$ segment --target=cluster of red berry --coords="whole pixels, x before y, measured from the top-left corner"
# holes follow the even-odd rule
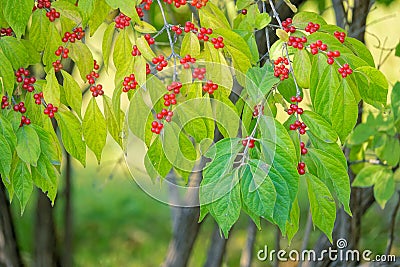
[[[140,56],[141,54],[141,53],[138,48],[137,45],[134,45],[131,53],[133,57],[134,56],[135,57],[136,56]]]
[[[104,95],[103,86],[100,84],[96,84],[96,79],[100,78],[99,77],[99,73],[97,72],[100,68],[100,67],[95,59],[93,69],[90,74],[86,75],[86,78],[89,84],[91,85],[90,90],[92,92],[92,96],[95,97],[99,96]]]
[[[314,43],[310,44],[311,52],[314,55],[318,54],[319,50],[324,51],[326,51],[328,47],[326,44],[325,44],[320,40],[318,40]]]
[[[320,25],[316,23],[317,24],[315,24],[311,22],[310,21],[306,27],[305,26],[305,31],[311,34],[314,33],[320,29]]]
[[[9,104],[8,97],[6,96],[4,96],[2,97],[1,108],[4,109],[9,106]]]
[[[209,0],[192,0],[191,5],[197,8],[198,9],[202,8],[203,6],[207,6],[206,5],[208,1]]]
[[[146,10],[150,10],[151,5],[153,2],[153,0],[142,0],[141,3],[142,4],[144,4],[143,8]]]
[[[26,112],[26,108],[24,102],[21,102],[13,106],[13,110],[16,112],[20,112],[21,114],[25,114]]]
[[[206,72],[206,68],[194,68],[192,75],[193,79],[203,80],[205,76]]]
[[[298,97],[293,96],[292,98],[291,96],[291,102],[293,102],[290,106],[290,107],[287,112],[290,116],[291,115],[295,113],[296,113],[300,115],[304,112],[302,108],[298,107],[298,102],[299,104],[302,100],[302,97],[300,96],[296,96]]]
[[[55,113],[59,112],[58,111],[58,108],[53,105],[54,104],[48,103],[45,109],[44,108],[44,113],[46,116],[47,114],[49,118],[54,118]]]
[[[174,4],[174,6],[178,8],[184,5],[186,5],[187,1],[185,0],[163,0],[165,3],[170,4]]]
[[[1,37],[6,36],[11,36],[13,35],[13,31],[11,27],[7,28],[1,28],[0,33],[0,35]]]
[[[304,162],[299,162],[298,165],[297,169],[299,174],[302,175],[306,174],[305,173],[305,169],[306,165]]]
[[[183,32],[183,31],[180,26],[176,25],[172,25],[171,28],[171,30],[177,34],[177,35],[181,35]]]
[[[149,75],[151,72],[150,66],[147,62],[146,64],[146,75]]]
[[[56,11],[56,9],[55,8],[51,8],[46,14],[46,18],[47,16],[50,22],[54,22],[56,19],[60,17],[60,13]]]
[[[56,60],[56,61],[52,63],[53,69],[54,67],[55,72],[59,72],[62,68],[63,70],[63,63],[62,65],[61,60]]]
[[[254,105],[253,114],[252,112],[253,117],[258,117],[259,115],[260,110],[259,110],[261,106],[261,113],[264,114],[264,106],[260,105],[256,105],[255,107]]]
[[[140,18],[144,17],[144,13],[142,8],[138,7],[136,7],[136,11],[138,15]]]
[[[78,27],[74,29],[73,28],[73,32],[65,32],[65,33],[62,39],[62,42],[67,43],[68,41],[72,43],[73,43],[77,40],[81,40],[85,35],[85,33],[82,27]]]
[[[242,140],[242,145],[246,147],[248,146],[250,148],[254,148],[255,146],[255,139],[251,137],[247,136],[246,138]]]
[[[282,25],[283,29],[287,32],[293,33],[296,32],[296,28],[292,25],[292,19],[290,18],[288,18],[284,21],[282,21]]]
[[[289,78],[289,69],[285,66],[289,65],[289,61],[288,58],[284,57],[279,57],[278,59],[274,61],[274,76],[280,78],[281,82],[282,81]]]
[[[115,28],[120,29],[124,29],[126,27],[130,26],[131,20],[131,18],[127,16],[122,13],[120,13],[115,19]]]
[[[49,9],[51,6],[51,1],[49,0],[37,0],[37,4],[35,8],[34,6],[34,11],[36,7],[38,9],[42,9],[44,8]]]
[[[22,88],[28,91],[29,92],[33,92],[34,90],[34,86],[33,86],[36,81],[36,78],[34,77],[28,77],[30,74],[29,70],[22,68],[20,68],[15,72],[16,80],[19,83],[23,83]]]
[[[164,126],[163,124],[156,121],[154,121],[153,120],[152,125],[151,131],[156,134],[160,134],[160,133]]]
[[[215,49],[220,49],[221,47],[221,49],[225,47],[223,46],[225,46],[223,41],[224,41],[223,37],[220,36],[216,38],[212,38],[211,42],[213,43]]]
[[[327,58],[327,63],[331,65],[334,63],[334,58],[340,57],[340,51],[336,50],[337,51],[328,51],[326,55],[327,55],[328,59]]]
[[[308,153],[308,151],[306,147],[305,148],[305,143],[304,142],[300,142],[300,144],[301,154],[304,155]]]
[[[155,43],[155,39],[150,36],[152,35],[148,34],[145,34],[144,37],[146,41],[147,41],[149,45],[153,45]]]
[[[353,73],[353,71],[350,67],[349,64],[345,63],[346,64],[342,64],[344,65],[338,69],[338,71],[344,79],[345,78],[348,76],[348,75]]]
[[[130,74],[130,75],[124,78],[123,85],[123,92],[127,93],[128,92],[137,88],[138,82],[137,82],[134,74]]]
[[[304,135],[306,132],[306,127],[307,127],[305,123],[303,122],[299,122],[301,121],[297,120],[292,124],[290,126],[290,130],[295,130],[300,129],[298,130],[301,135]]]
[[[180,59],[180,63],[183,65],[184,69],[188,69],[190,68],[190,64],[192,64],[196,63],[196,59],[192,57],[189,54],[184,57]]]
[[[168,66],[168,62],[165,59],[163,55],[159,55],[159,56],[152,59],[152,63],[156,65],[156,67],[157,71],[161,71],[166,67]]]
[[[214,31],[210,28],[201,27],[200,30],[196,27],[195,26],[192,22],[188,21],[185,24],[184,28],[184,32],[188,33],[191,32],[192,32],[197,35],[198,39],[206,42],[209,41],[209,34],[210,36],[213,32]]]
[[[169,107],[176,104],[176,95],[179,94],[182,87],[182,83],[174,81],[169,85],[167,87],[168,93],[164,95],[164,106]],[[165,119],[166,123],[171,121],[174,114],[172,110],[169,110],[165,108],[163,108],[160,112],[156,114],[156,118],[159,120]],[[153,121],[151,131],[156,134],[160,134],[161,130],[162,130],[164,125],[161,122],[157,121]]]
[[[218,89],[218,84],[213,83],[211,80],[208,80],[203,86],[202,88],[204,92],[209,93],[210,95],[214,93],[214,91]]]
[[[41,93],[34,94],[35,104],[40,105],[42,104],[43,94],[43,92],[39,92]]]
[[[307,42],[307,38],[305,36],[301,37],[297,37],[291,36],[290,35],[289,40],[287,43],[288,46],[292,46],[294,48],[298,48],[296,49],[302,50],[304,48],[304,44]]]
[[[21,116],[20,128],[21,127],[24,125],[29,125],[31,124],[31,120],[25,116],[23,116],[25,115]]]
[[[63,46],[59,46],[59,48],[55,51],[55,55],[59,56],[63,56],[61,57],[66,59],[67,57],[68,59],[69,50],[66,46],[65,49]]]
[[[346,35],[346,33],[344,32],[335,31],[334,34],[335,37],[342,43],[344,43]]]

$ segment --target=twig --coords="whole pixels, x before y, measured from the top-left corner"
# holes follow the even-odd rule
[[[393,211],[391,218],[391,223],[390,227],[388,243],[386,249],[385,254],[388,255],[389,255],[395,238],[394,233],[396,221],[397,213],[399,212],[400,208],[400,191],[398,191],[398,200],[396,205]]]

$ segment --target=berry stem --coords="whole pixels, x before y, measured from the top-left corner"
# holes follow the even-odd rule
[[[170,27],[169,27],[170,25],[167,20],[166,17],[164,9],[160,0],[157,0],[157,2],[159,6],[161,14],[163,18],[164,23],[164,27],[167,33],[171,50],[171,55],[174,59],[174,64],[173,81],[176,81],[177,77],[177,60],[176,62],[177,54],[175,53],[174,46],[174,42],[172,38]]]

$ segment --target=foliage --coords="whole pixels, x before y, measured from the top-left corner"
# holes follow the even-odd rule
[[[392,96],[392,109],[388,118],[370,116],[366,123],[355,127],[358,116],[358,104],[362,100],[382,112],[387,109],[386,99],[388,84],[383,74],[376,69],[370,52],[362,43],[346,35],[345,31],[327,23],[315,13],[299,12],[293,18],[279,21],[278,41],[267,49],[270,53],[259,59],[255,39],[255,31],[274,27],[268,14],[259,11],[253,1],[237,1],[237,8],[242,10],[231,24],[219,7],[208,1],[191,1],[198,10],[200,21],[189,21],[182,25],[170,25],[164,9],[165,4],[158,0],[152,3],[163,18],[163,27],[159,30],[142,19],[143,13],[150,8],[149,2],[116,1],[94,0],[58,0],[43,8],[44,1],[23,0],[20,4],[15,1],[3,1],[0,25],[4,29],[0,42],[0,73],[2,84],[2,109],[0,113],[1,147],[0,173],[11,199],[16,195],[23,211],[35,184],[55,200],[63,148],[85,166],[88,147],[100,162],[108,133],[125,150],[129,130],[146,145],[147,153],[142,157],[147,174],[155,181],[172,172],[180,179],[179,183],[187,185],[193,169],[200,160],[207,160],[200,188],[201,220],[209,213],[215,218],[226,237],[243,210],[259,225],[260,217],[278,225],[283,235],[293,236],[297,230],[300,216],[297,197],[301,177],[306,181],[313,221],[330,239],[337,209],[342,206],[349,215],[350,182],[347,172],[349,166],[341,150],[347,145],[357,159],[364,152],[366,142],[386,166],[373,166],[378,175],[370,178],[368,168],[361,170],[353,186],[375,186],[375,195],[382,207],[393,193],[394,179],[390,167],[398,166],[399,156],[391,151],[389,147],[398,146],[398,85]],[[102,41],[102,53],[99,59],[85,42],[103,22],[107,24]],[[104,88],[97,80],[103,72],[115,67],[114,90]],[[92,97],[86,109],[82,109],[82,95],[88,92]],[[167,38],[169,49],[161,49],[157,37]],[[130,106],[126,113],[120,107],[123,98],[130,99]],[[301,106],[303,95],[311,96],[311,107]],[[287,121],[279,121],[285,114],[279,114],[277,106],[284,107]],[[183,2],[169,1],[174,4],[178,8]],[[8,26],[15,32],[9,34]]]

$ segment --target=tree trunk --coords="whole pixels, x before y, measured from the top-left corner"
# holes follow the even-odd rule
[[[225,253],[225,250],[228,239],[225,239],[221,234],[221,232],[217,224],[216,224],[213,231],[211,239],[211,243],[209,247],[207,255],[207,259],[204,265],[204,267],[209,267],[220,266],[222,265],[223,257]]]
[[[55,266],[59,266],[58,258],[58,254],[56,250],[57,246],[56,241],[56,236],[54,224],[53,213],[53,208],[50,201],[46,195],[42,191],[38,191],[37,207],[35,228],[34,237],[34,266],[39,267],[47,266],[50,267]]]
[[[73,223],[72,200],[72,177],[71,173],[72,171],[71,160],[71,156],[68,154],[66,154],[65,180],[64,199],[65,199],[64,220],[64,237],[62,265],[64,267],[73,267]]]
[[[256,238],[257,231],[257,227],[254,222],[250,219],[249,218],[249,223],[247,231],[247,240],[245,245],[242,251],[242,253],[240,261],[240,267],[249,267],[251,266],[253,253],[255,240]]]
[[[6,190],[0,176],[0,266],[9,267],[19,267],[24,265],[21,258],[17,240],[14,228],[13,220],[10,208],[10,204],[6,194]]]

